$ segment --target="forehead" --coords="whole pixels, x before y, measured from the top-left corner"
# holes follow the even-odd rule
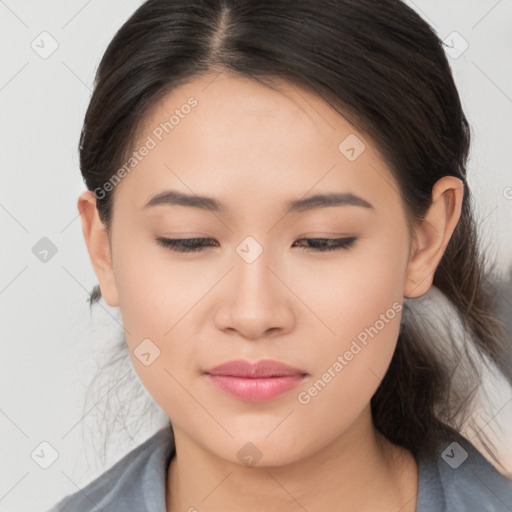
[[[174,89],[149,111],[140,127],[134,149],[140,156],[120,184],[125,191],[120,196],[129,196],[132,204],[142,208],[154,194],[170,189],[179,190],[185,193],[216,197],[224,204],[234,207],[248,205],[248,200],[263,205],[266,201],[287,202],[310,193],[332,191],[355,193],[364,197],[385,198],[386,194],[397,197],[397,187],[385,162],[370,139],[358,130],[324,100],[288,82],[278,82],[278,91],[251,79],[221,73],[210,74]]]

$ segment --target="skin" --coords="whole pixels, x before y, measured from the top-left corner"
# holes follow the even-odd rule
[[[116,187],[110,240],[98,216],[92,191],[82,192],[78,202],[85,242],[106,303],[120,308],[132,361],[142,383],[172,420],[177,450],[168,470],[167,511],[318,511],[415,511],[418,485],[417,465],[411,453],[387,441],[373,426],[369,402],[386,372],[396,346],[401,316],[398,312],[358,354],[307,404],[299,403],[298,394],[309,389],[348,348],[357,335],[405,297],[421,297],[432,285],[433,275],[460,216],[464,185],[454,177],[442,177],[432,189],[433,202],[424,220],[409,232],[394,176],[368,136],[358,131],[325,101],[286,82],[279,92],[250,80],[222,72],[178,87],[150,111],[139,133],[137,149],[157,125],[193,96],[199,103]],[[266,403],[245,402],[220,392],[201,372],[220,363],[239,358],[248,360],[273,359],[301,369],[310,374],[299,386]],[[285,214],[285,202],[322,192],[350,192],[365,199],[373,208],[343,205]],[[212,197],[225,204],[225,211],[213,212],[185,206],[163,205],[142,209],[151,197],[168,189]],[[156,243],[155,236],[172,238],[207,237],[219,243],[198,253],[177,253]],[[307,243],[293,243],[304,238],[329,238],[357,236],[352,247],[329,252],[306,252]],[[365,150],[351,162],[337,148],[351,133],[365,143]],[[246,236],[252,236],[264,251],[250,264],[235,251]],[[133,352],[146,337],[160,349],[160,355],[146,367]],[[245,465],[236,453],[250,441],[262,455],[254,466]]]

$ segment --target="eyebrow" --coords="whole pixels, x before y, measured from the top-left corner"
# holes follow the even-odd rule
[[[368,209],[374,209],[373,205],[364,199],[352,193],[331,193],[317,194],[306,198],[289,201],[286,205],[286,214],[296,212],[301,212],[319,208],[338,206],[356,206]],[[159,205],[184,206],[202,209],[206,211],[221,212],[225,212],[225,207],[220,202],[213,198],[205,196],[191,195],[172,190],[169,190],[158,194],[154,196],[143,206],[142,210]]]

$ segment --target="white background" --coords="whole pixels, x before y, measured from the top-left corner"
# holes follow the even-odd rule
[[[0,360],[0,511],[43,511],[63,496],[76,491],[149,436],[165,420],[161,410],[153,417],[130,401],[130,391],[138,386],[133,373],[125,379],[115,377],[97,397],[97,402],[84,406],[85,391],[98,365],[109,361],[99,348],[111,345],[121,336],[118,312],[102,302],[90,313],[87,303],[88,293],[97,282],[84,243],[75,201],[84,187],[78,165],[78,139],[97,64],[112,36],[142,2],[133,0],[70,0],[66,1],[0,0],[0,130],[2,186],[0,190],[0,223],[3,243],[0,255],[0,317],[2,353]],[[512,187],[512,58],[512,0],[417,0],[408,2],[434,27],[443,40],[455,30],[470,44],[461,57],[450,59],[463,104],[474,134],[469,175],[484,240],[502,270],[511,264],[512,193],[506,198],[507,187]],[[114,424],[108,459],[103,465],[96,460],[96,445],[103,442],[98,426],[113,388],[132,409],[124,412],[123,422],[143,418],[127,435]],[[505,463],[512,472],[512,397],[504,391],[498,397],[494,422],[508,423],[508,436],[497,440]],[[40,468],[30,455],[44,440],[58,451],[58,459],[47,469]],[[44,30],[58,42],[58,49],[45,60],[30,47]],[[57,254],[44,264],[32,252],[32,248],[42,237],[48,237],[58,249]]]

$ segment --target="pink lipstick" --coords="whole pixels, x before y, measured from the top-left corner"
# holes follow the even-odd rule
[[[233,360],[215,367],[205,372],[211,382],[224,392],[242,400],[252,402],[261,402],[268,401],[297,386],[308,374],[304,371],[276,361],[268,360],[262,360],[254,364],[248,361],[240,360]]]

